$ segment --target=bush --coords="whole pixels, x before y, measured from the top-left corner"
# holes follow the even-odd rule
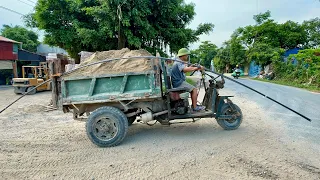
[[[274,66],[274,70],[276,75],[276,79],[292,82],[297,83],[320,87],[320,49],[305,49],[307,50],[303,50],[299,51],[299,53],[294,55],[290,55],[288,59],[290,59],[294,58],[298,61],[297,65],[292,65],[291,61],[285,62],[283,62],[279,60],[273,62]]]

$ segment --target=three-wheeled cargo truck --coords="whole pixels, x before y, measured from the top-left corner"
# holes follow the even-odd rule
[[[205,95],[201,105],[206,107],[205,111],[199,112],[192,112],[189,103],[189,94],[185,89],[177,88],[172,88],[171,79],[167,72],[166,59],[157,57],[146,57],[150,62],[150,69],[142,72],[126,72],[109,74],[68,76],[55,77],[54,83],[55,83],[53,92],[57,95],[57,103],[62,110],[66,113],[72,111],[74,120],[86,120],[86,131],[89,138],[94,144],[103,147],[108,147],[117,145],[122,142],[128,132],[128,127],[137,119],[146,124],[150,121],[157,121],[164,125],[170,125],[173,120],[179,119],[186,122],[192,122],[190,119],[194,120],[200,118],[215,118],[220,126],[226,130],[232,130],[236,129],[240,126],[243,117],[240,108],[229,99],[230,96],[220,96],[218,90],[223,88],[225,83],[222,76],[219,80],[210,74],[202,72],[204,82],[204,76],[210,76],[209,87],[205,88]],[[101,63],[114,60],[101,61]],[[120,59],[114,59],[115,62]],[[133,59],[138,57],[130,57]]]

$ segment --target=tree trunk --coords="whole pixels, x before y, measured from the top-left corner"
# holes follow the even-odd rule
[[[122,33],[119,27],[118,34],[118,50],[120,50],[126,47],[125,44],[126,46],[126,40],[124,35],[123,32]],[[119,25],[120,27],[120,24]]]

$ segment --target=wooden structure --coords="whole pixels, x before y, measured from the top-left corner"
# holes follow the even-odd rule
[[[47,61],[49,69],[50,74],[49,72],[50,77],[52,80],[51,84],[52,92],[52,104],[53,108],[57,108],[58,106],[58,92],[59,92],[57,84],[58,84],[58,78],[60,75],[61,74],[65,72],[65,66],[70,63],[67,57],[61,54],[49,54],[47,57]]]

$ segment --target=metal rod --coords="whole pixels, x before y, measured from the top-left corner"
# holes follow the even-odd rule
[[[33,90],[42,85],[46,83],[51,81],[51,79],[49,79],[40,84],[36,86],[27,92],[25,93],[17,99],[8,105],[3,109],[0,111],[0,114],[15,103],[26,95],[30,93],[29,92],[33,91]]]
[[[242,83],[232,79],[228,77],[218,73],[205,69],[205,70],[220,76],[229,80],[245,87],[255,92],[272,101],[280,105],[297,114],[307,120],[311,122],[311,119],[305,116],[289,107],[277,101],[270,97],[269,97],[266,95],[248,86]]]
[[[167,110],[153,114],[153,117],[155,117],[168,113],[168,110]]]

